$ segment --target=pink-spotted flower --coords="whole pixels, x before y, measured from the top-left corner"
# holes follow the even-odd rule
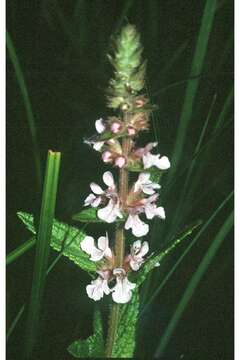
[[[165,212],[163,207],[158,207],[156,204],[159,195],[155,193],[151,197],[141,199],[137,201],[132,205],[128,203],[128,216],[127,220],[125,224],[125,230],[131,229],[134,236],[138,237],[145,236],[149,231],[149,225],[145,223],[140,219],[139,215],[144,213],[147,219],[151,219],[156,216],[162,219],[165,219]]]
[[[149,231],[149,225],[145,223],[139,218],[139,214],[144,211],[141,209],[143,208],[137,208],[129,210],[129,214],[127,220],[125,224],[125,229],[127,230],[132,229],[132,234],[137,237],[145,236]]]
[[[132,291],[136,286],[136,284],[131,282],[127,279],[126,271],[122,268],[116,268],[113,270],[113,274],[116,278],[116,285],[111,289],[112,293],[112,297],[114,302],[124,304],[122,303],[126,303],[130,301],[132,296]]]
[[[136,240],[131,247],[129,258],[129,263],[132,270],[137,271],[138,271],[141,266],[145,260],[144,261],[144,256],[148,253],[149,249],[149,245],[147,241],[144,241],[142,244],[140,240]]]
[[[123,216],[120,210],[119,200],[117,192],[112,173],[108,171],[103,174],[103,182],[109,187],[104,191],[97,183],[90,183],[90,187],[93,193],[90,194],[85,200],[84,206],[98,207],[99,205],[107,202],[106,206],[98,210],[97,215],[100,219],[110,223],[114,222],[118,218],[116,217],[122,218]]]
[[[82,250],[88,254],[89,256],[90,254],[90,260],[96,262],[94,261],[99,261],[103,258],[112,258],[112,252],[110,248],[109,247],[109,242],[108,235],[106,232],[106,236],[102,236],[99,238],[97,243],[97,247],[95,246],[95,242],[93,237],[90,236],[86,236],[80,245]]]
[[[170,162],[168,158],[169,157],[163,156],[161,158],[160,154],[152,154],[151,151],[154,147],[156,147],[158,143],[157,142],[153,142],[148,144],[143,148],[136,149],[134,152],[134,156],[142,158],[143,165],[144,169],[148,169],[154,166],[161,170],[166,170],[171,167],[170,166]]]
[[[100,300],[104,295],[104,294],[108,295],[111,291],[108,285],[108,282],[110,275],[109,271],[97,271],[98,275],[99,274],[98,278],[90,282],[92,283],[86,286],[86,290],[88,297],[96,301]]]
[[[151,177],[150,173],[140,173],[138,179],[135,184],[134,187],[134,192],[141,191],[143,191],[144,194],[150,195],[154,194],[156,189],[160,189],[161,187],[160,185],[151,181],[150,178]]]

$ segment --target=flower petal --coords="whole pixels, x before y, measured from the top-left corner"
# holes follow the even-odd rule
[[[94,242],[94,238],[90,236],[86,236],[84,240],[82,241],[80,245],[81,249],[89,255],[90,255],[90,260],[94,261],[98,261],[102,259],[104,255],[103,251],[100,250],[96,248]]]
[[[97,184],[93,182],[90,184],[90,187],[93,193],[99,195],[105,194],[104,193],[104,192],[101,187]]]
[[[95,127],[98,133],[103,133],[101,132],[105,131],[106,127],[105,128],[104,122],[102,118],[101,118],[95,121]]]
[[[132,294],[131,290],[133,290],[136,286],[136,284],[132,283],[131,283],[126,277],[122,279],[118,278],[116,280],[117,282],[115,286],[112,290],[113,291],[112,296],[113,300],[117,303],[121,303],[121,304],[129,302],[132,296]]]
[[[125,224],[125,228],[126,230],[132,228],[132,232],[134,236],[139,237],[144,236],[148,233],[149,229],[149,225],[145,223],[142,221],[141,220],[137,214],[135,215],[130,214]]]
[[[98,141],[100,142],[95,142],[93,145],[93,147],[96,151],[100,151],[104,144],[104,142],[102,141]]]
[[[112,173],[109,171],[108,171],[104,173],[103,176],[103,180],[104,182],[108,187],[115,188],[114,179]]]
[[[105,251],[105,250],[108,246],[108,236],[106,232],[106,236],[101,236],[98,240],[98,247],[100,250]]]
[[[122,216],[119,209],[117,204],[111,199],[110,199],[107,206],[103,208],[98,210],[97,216],[102,220],[106,221],[107,223],[111,223],[115,221],[117,217],[121,217]]]
[[[91,193],[91,195],[90,193],[84,201],[84,206],[88,206],[93,204],[92,203],[96,200],[96,196],[95,195]]]
[[[141,249],[138,255],[142,257],[143,257],[148,253],[149,249],[149,245],[147,241],[144,241],[142,244]]]
[[[168,157],[164,156],[163,155],[159,160],[158,158],[156,162],[155,163],[155,164],[158,168],[162,170],[166,170],[170,168],[171,165],[169,160]]]

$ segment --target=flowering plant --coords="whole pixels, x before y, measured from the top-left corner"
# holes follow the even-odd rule
[[[99,153],[104,164],[114,167],[115,174],[108,170],[102,174],[103,187],[94,182],[90,183],[91,192],[86,197],[83,205],[84,209],[72,218],[81,222],[110,224],[115,223],[116,229],[114,234],[107,229],[104,234],[97,239],[74,227],[54,220],[52,232],[51,245],[55,250],[59,251],[92,276],[91,282],[85,286],[88,298],[96,302],[107,296],[111,302],[111,307],[107,332],[107,340],[104,339],[102,322],[99,310],[94,313],[94,334],[86,340],[77,340],[70,345],[68,351],[76,358],[87,357],[132,357],[135,347],[135,333],[139,310],[139,288],[150,271],[160,265],[160,261],[183,239],[191,233],[195,226],[189,228],[171,243],[169,247],[155,254],[151,251],[151,245],[146,237],[150,231],[150,225],[149,220],[155,219],[160,221],[165,219],[165,211],[159,202],[159,193],[161,189],[159,182],[161,175],[170,168],[170,162],[167,156],[158,154],[156,150],[158,142],[151,142],[142,147],[137,145],[141,132],[150,130],[150,114],[155,108],[143,92],[144,87],[146,63],[142,61],[142,49],[139,35],[134,26],[126,25],[116,39],[114,54],[108,57],[114,68],[114,78],[110,80],[108,92],[108,107],[114,112],[114,116],[99,119],[95,121],[96,134],[84,142],[90,146]],[[19,216],[31,231],[35,233],[33,215],[20,212]]]

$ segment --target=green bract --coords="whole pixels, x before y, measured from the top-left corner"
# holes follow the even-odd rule
[[[111,79],[108,91],[109,94],[108,99],[108,106],[111,108],[116,109],[126,104],[130,105],[131,101],[131,96],[140,91],[144,86],[144,80],[146,65],[146,63],[141,61],[141,54],[143,49],[140,42],[140,37],[134,26],[129,24],[123,28],[119,36],[117,37],[115,45],[114,57],[108,54],[108,57],[115,70],[115,77]]]

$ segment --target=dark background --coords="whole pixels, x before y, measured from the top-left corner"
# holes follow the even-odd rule
[[[105,90],[111,74],[111,68],[106,59],[106,53],[109,49],[111,36],[122,21],[135,24],[140,32],[145,56],[148,60],[147,79],[147,91],[152,101],[160,106],[155,118],[162,153],[171,157],[190,68],[205,1],[197,0],[115,1],[102,0],[76,1],[36,1],[16,0],[7,2],[7,29],[11,37],[23,71],[35,119],[43,172],[48,148],[62,152],[60,180],[57,202],[56,217],[70,223],[72,215],[81,209],[83,200],[89,192],[89,183],[93,180],[100,183],[103,166],[98,155],[83,144],[83,138],[94,134],[94,120],[107,114]],[[175,360],[231,360],[233,355],[233,243],[230,235],[225,241],[201,282],[174,333],[163,359]],[[80,337],[86,337],[91,333],[93,304],[85,295],[85,287],[89,279],[84,273],[63,258],[48,277],[42,315],[42,327],[33,359],[64,360],[70,358],[65,349],[74,340]],[[18,210],[38,213],[40,206],[40,193],[36,183],[32,141],[22,97],[11,61],[7,57],[7,192],[8,196],[7,217],[7,253],[29,238],[29,233],[15,216]],[[222,108],[233,82],[233,1],[219,1],[210,40],[199,89],[182,161],[186,162],[191,156],[214,95],[218,94],[214,109],[213,124]],[[152,359],[160,338],[191,275],[199,263],[212,237],[226,217],[224,211],[207,234],[184,261],[142,318],[139,325],[136,357]],[[201,180],[195,195],[201,197],[198,204],[184,221],[184,225],[197,218],[207,219],[211,213],[232,188],[233,129],[231,124],[213,147],[208,163],[204,165]],[[31,284],[34,249],[7,268],[7,325],[9,326],[21,306],[28,301]],[[21,359],[21,352],[25,320],[24,314],[10,338],[8,345],[8,360]],[[183,45],[185,50],[169,71],[168,66],[178,48]],[[174,210],[175,202],[163,204],[170,218]],[[180,177],[173,191],[174,200],[182,185]],[[151,129],[148,140],[154,135]],[[210,136],[211,124],[206,136]],[[207,186],[211,191],[203,193]],[[171,267],[170,261],[165,270]]]

